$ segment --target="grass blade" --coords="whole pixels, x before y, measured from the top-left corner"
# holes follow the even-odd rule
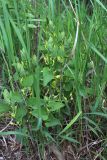
[[[81,111],[68,123],[67,126],[58,134],[60,135],[65,132],[75,123],[82,113],[82,111]]]
[[[96,1],[107,13],[107,9],[100,0],[96,0]]]
[[[90,46],[93,51],[106,63],[107,63],[107,58],[104,57],[96,48],[92,43]]]

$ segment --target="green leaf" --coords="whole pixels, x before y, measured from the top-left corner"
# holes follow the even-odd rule
[[[80,144],[78,141],[73,138],[69,137],[66,135],[64,136],[59,136],[62,138],[72,143],[75,143]]]
[[[18,122],[21,122],[23,118],[26,114],[27,113],[26,109],[22,106],[23,107],[18,107],[16,113],[15,117]]]
[[[44,130],[42,132],[43,136],[44,136],[49,139],[53,141],[54,143],[55,141],[55,140],[48,131]]]
[[[84,88],[80,88],[79,91],[80,96],[84,97],[85,99],[87,96],[86,89]]]
[[[10,111],[11,109],[11,107],[7,104],[3,102],[0,102],[0,113],[5,113]]]
[[[23,38],[23,36],[20,30],[16,25],[14,21],[10,15],[9,17],[10,21],[13,28],[22,46],[25,51],[25,55],[27,60],[29,63],[30,65],[30,56],[27,50],[27,48],[25,42]]]
[[[100,137],[99,136],[97,132],[92,126],[88,125],[88,126],[91,132],[92,131],[96,136]]]
[[[50,111],[57,111],[63,107],[64,107],[64,104],[61,102],[56,101],[52,100],[48,102],[48,106]]]
[[[53,127],[57,125],[61,125],[60,120],[52,116],[50,116],[45,124],[47,128],[48,127]]]
[[[43,70],[43,85],[46,86],[47,86],[48,83],[54,78],[52,73],[48,67],[44,67]]]
[[[6,135],[4,136],[9,135],[20,135],[26,137],[31,137],[29,135],[21,132],[15,131],[8,131],[6,132],[0,132],[0,134],[1,136]]]
[[[107,8],[105,6],[100,0],[96,0],[96,1],[107,13]]]
[[[36,25],[32,24],[28,24],[28,28],[34,28],[32,29],[37,28]]]
[[[10,96],[11,103],[16,103],[14,102],[21,103],[23,100],[23,98],[20,93],[16,92],[12,92],[11,91]]]
[[[70,128],[77,120],[80,116],[82,113],[82,111],[81,111],[68,123],[67,126],[58,134],[60,135]]]
[[[91,123],[90,124],[95,126],[98,131],[102,134],[103,134],[103,133],[99,127],[97,123],[94,122],[94,121],[87,117],[83,117],[83,118],[89,122],[87,123]]]
[[[33,75],[29,75],[25,77],[22,79],[22,86],[27,87],[31,87],[33,84],[34,78],[33,80]]]
[[[25,74],[24,65],[25,64],[21,63],[18,62],[13,65],[18,69],[16,70],[22,75],[24,75]]]
[[[93,115],[100,116],[104,118],[107,118],[107,114],[106,114],[102,112],[94,112],[90,113],[86,113],[86,115],[89,114],[89,115]]]
[[[33,108],[34,109],[40,107],[44,105],[44,100],[43,99],[39,99],[35,97],[30,97],[27,102],[29,106]]]
[[[91,49],[104,61],[107,65],[107,58],[103,56],[103,54],[99,52],[93,44],[90,44]]]
[[[35,109],[30,113],[37,118],[40,118],[45,121],[46,120],[48,119],[48,113],[46,109],[44,108],[39,108]]]
[[[96,123],[87,117],[84,116],[83,119],[84,119],[89,122],[89,123],[94,125],[94,126],[98,125]]]
[[[9,104],[10,102],[10,94],[6,88],[3,92],[3,95],[5,102]]]

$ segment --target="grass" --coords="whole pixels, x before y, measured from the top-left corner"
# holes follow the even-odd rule
[[[15,121],[14,123],[18,126],[18,130],[14,131],[0,132],[0,135],[16,134],[19,141],[30,150],[30,142],[34,149],[37,144],[41,159],[45,158],[44,154],[45,147],[50,144],[55,144],[60,150],[65,141],[75,148],[75,156],[72,158],[81,159],[107,159],[106,138],[107,133],[106,130],[107,109],[106,108],[107,104],[106,100],[107,94],[107,78],[106,74],[107,70],[107,57],[106,53],[107,49],[106,45],[107,37],[106,21],[107,15],[107,6],[106,1],[96,0],[92,1],[90,0],[86,5],[84,1],[68,0],[69,1],[61,0],[56,1],[54,0],[44,0],[30,1],[26,0],[20,1],[10,0],[0,0],[0,45],[2,76],[2,82],[1,95],[0,110],[1,116],[5,116],[7,111]],[[82,153],[86,150],[86,154]]]

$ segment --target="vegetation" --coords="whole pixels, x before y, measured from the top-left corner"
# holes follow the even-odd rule
[[[23,0],[0,0],[0,49],[1,73],[0,116],[1,120],[4,116],[8,116],[12,120],[13,124],[17,126],[16,130],[9,131],[4,129],[0,131],[0,135],[16,135],[18,141],[23,144],[28,152],[37,150],[40,159],[45,159],[45,155],[44,153],[49,146],[54,145],[54,151],[56,147],[62,151],[64,144],[72,146],[72,152],[69,154],[76,160],[91,159],[95,160],[99,159],[103,160],[107,160],[107,128],[106,124],[107,116],[107,57],[106,53],[107,51],[107,5],[106,1],[96,0],[85,2],[87,1],[75,0]],[[54,153],[57,158],[58,160],[58,154]],[[62,154],[58,151],[60,155]]]

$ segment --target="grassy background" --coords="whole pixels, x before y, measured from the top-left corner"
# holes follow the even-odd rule
[[[34,1],[22,0],[18,1],[12,0],[0,0],[0,35],[1,73],[2,77],[1,88],[1,96],[0,109],[1,117],[8,112],[15,121],[19,128],[17,131],[7,132],[0,132],[1,135],[8,134],[16,134],[18,140],[22,142],[29,150],[29,141],[31,141],[33,148],[36,144],[40,150],[41,159],[44,159],[43,153],[46,145],[53,143],[61,149],[65,141],[73,146],[76,153],[74,154],[81,159],[107,159],[106,138],[107,133],[106,129],[107,109],[107,104],[106,100],[107,94],[107,74],[106,76],[107,68],[107,44],[107,6],[106,1],[95,0],[87,2],[78,0],[69,1],[61,0],[40,0]],[[86,151],[86,154],[81,151]]]

